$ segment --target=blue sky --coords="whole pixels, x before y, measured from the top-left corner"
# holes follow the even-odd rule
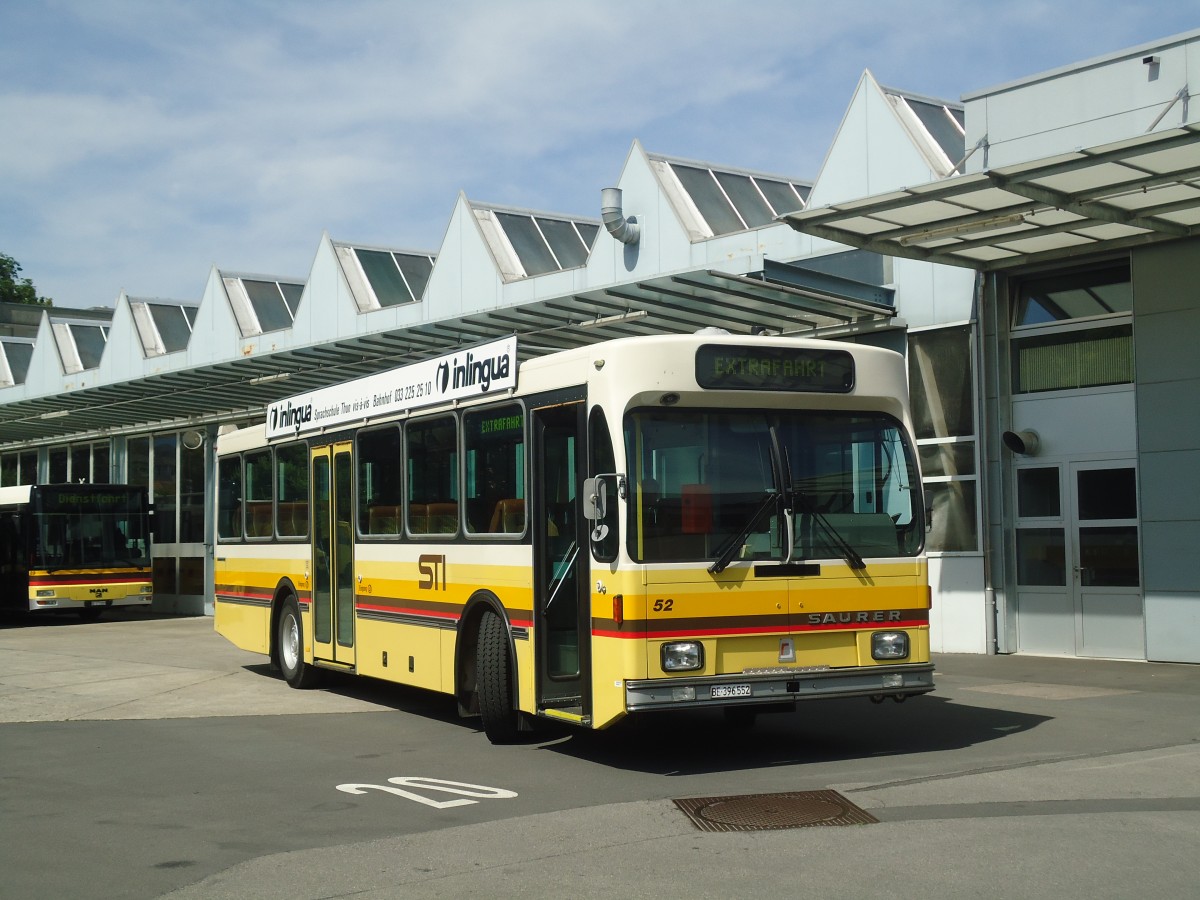
[[[1011,0],[1004,2],[758,0],[754,2],[622,0],[407,0],[276,0],[2,0],[0,21],[0,246],[57,306],[112,306],[122,289],[134,296],[199,300],[211,265],[233,271],[305,277],[323,231],[342,241],[437,252],[460,190],[473,200],[598,218],[600,188],[616,183],[634,138],[653,152],[814,180],[863,69],[888,86],[951,100],[988,87],[1199,27],[1195,3],[1146,0]]]

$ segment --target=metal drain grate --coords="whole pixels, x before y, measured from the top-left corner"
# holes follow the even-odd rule
[[[879,820],[834,790],[756,794],[673,800],[677,807],[689,817],[698,829],[713,832],[766,830],[818,826],[834,826],[876,824]]]

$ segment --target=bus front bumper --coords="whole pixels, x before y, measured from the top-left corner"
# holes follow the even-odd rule
[[[842,668],[783,668],[729,675],[698,677],[678,677],[629,681],[625,683],[627,712],[669,709],[739,706],[796,702],[809,699],[867,697],[878,699],[889,697],[900,699],[933,691],[933,663]]]

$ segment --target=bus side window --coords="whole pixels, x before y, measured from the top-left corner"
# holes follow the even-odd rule
[[[241,457],[236,455],[220,459],[218,465],[218,492],[217,527],[218,537],[224,539],[238,539],[242,537],[242,484]]]
[[[602,523],[607,529],[593,529],[593,534],[602,534],[600,538],[591,542],[593,556],[599,562],[611,562],[617,559],[620,544],[619,477],[610,477],[603,479],[606,483],[604,516]],[[589,436],[589,474],[593,476],[612,475],[616,472],[616,464],[612,441],[604,412],[599,406],[593,408],[589,416],[588,430]]]
[[[402,458],[401,435],[398,425],[390,425],[382,428],[362,431],[357,435],[357,489],[358,529],[361,534],[375,536],[401,534],[402,480],[399,462]]]
[[[409,500],[408,527],[412,534],[455,534],[458,529],[458,474],[457,421],[454,416],[442,416],[408,423],[405,430],[404,442],[407,453],[407,496]]]
[[[276,533],[281,536],[302,537],[308,535],[309,521],[308,488],[308,446],[301,442],[277,447],[275,455],[276,503]]]
[[[463,446],[465,465],[465,523],[469,533],[521,535],[525,530],[525,477],[524,412],[520,404],[491,406],[465,412],[462,420]]]

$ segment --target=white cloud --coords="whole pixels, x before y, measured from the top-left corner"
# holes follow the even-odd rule
[[[0,119],[17,138],[0,142],[0,251],[14,255],[41,290],[66,305],[106,302],[123,286],[133,293],[195,297],[210,265],[294,275],[306,272],[322,230],[357,240],[436,250],[459,189],[476,199],[595,215],[599,189],[616,177],[634,137],[659,152],[813,178],[862,69],[870,67],[883,83],[949,97],[1180,30],[1188,10],[1177,4],[1010,2],[1003,7],[971,2],[718,2],[714,0],[563,2],[536,0],[437,2],[168,2],[164,0],[74,0],[50,4],[6,4],[0,11]]]

